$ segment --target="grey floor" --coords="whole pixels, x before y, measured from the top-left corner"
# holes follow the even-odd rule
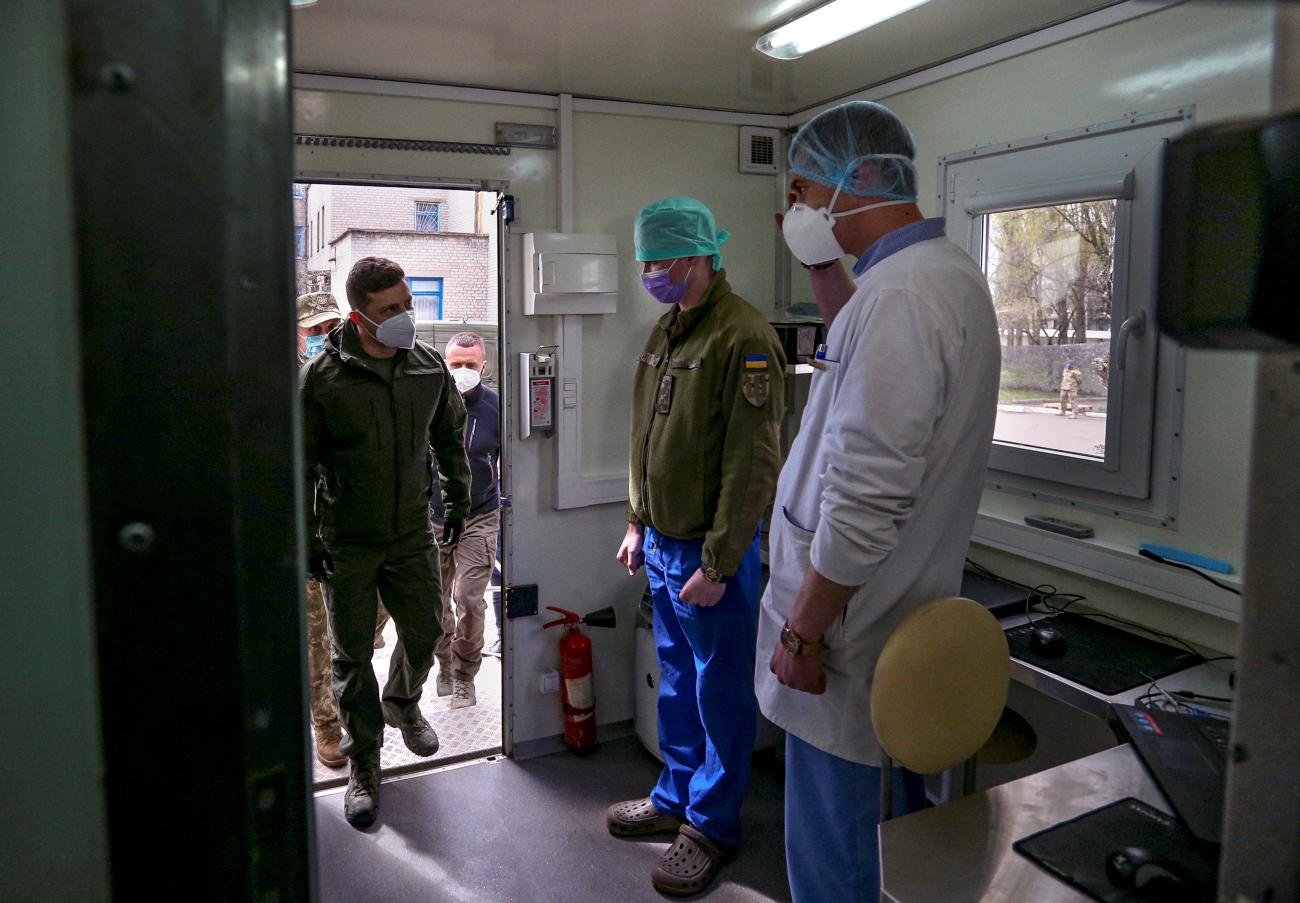
[[[609,802],[646,795],[659,773],[659,764],[632,736],[601,745],[592,756],[581,758],[565,752],[517,763],[501,758],[385,782],[382,788],[379,821],[364,832],[351,828],[342,817],[342,789],[320,793],[315,801],[320,899],[325,903],[352,903],[426,901],[533,903],[597,901],[627,902],[665,900],[649,883],[649,872],[672,838],[638,841],[613,839],[604,828],[603,813]],[[784,864],[780,767],[767,756],[758,756],[743,814],[745,842],[714,885],[698,898],[713,901],[784,901],[789,899]]]

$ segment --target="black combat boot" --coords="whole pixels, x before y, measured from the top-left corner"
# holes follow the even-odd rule
[[[344,797],[344,810],[347,821],[353,826],[359,828],[366,828],[375,821],[377,814],[381,776],[380,767],[380,750],[376,749],[372,751],[350,759],[350,772],[348,784]]]
[[[383,707],[384,719],[388,725],[399,729],[406,747],[417,755],[426,757],[435,755],[439,748],[439,738],[427,719],[414,707],[405,712],[398,711],[395,706],[385,703]]]

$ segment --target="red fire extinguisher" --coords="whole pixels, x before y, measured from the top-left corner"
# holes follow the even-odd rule
[[[565,723],[564,732],[565,744],[575,753],[583,755],[594,751],[596,738],[595,706],[591,640],[578,628],[581,623],[591,627],[615,627],[615,613],[612,607],[599,610],[583,617],[574,612],[554,606],[547,606],[548,610],[560,613],[561,617],[545,624],[544,628],[567,625],[569,629],[560,640],[561,666],[561,688]]]

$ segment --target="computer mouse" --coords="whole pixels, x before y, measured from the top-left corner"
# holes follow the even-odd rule
[[[1136,891],[1141,896],[1150,896],[1157,899],[1184,899],[1187,892],[1194,892],[1196,888],[1195,882],[1184,868],[1175,863],[1158,859],[1144,848],[1131,846],[1113,852],[1108,855],[1106,862],[1107,875],[1116,887]],[[1177,895],[1171,896],[1177,890]]]
[[[1030,638],[1030,647],[1033,652],[1044,657],[1055,658],[1063,656],[1068,648],[1065,634],[1058,629],[1048,626],[1037,626],[1032,630]]]

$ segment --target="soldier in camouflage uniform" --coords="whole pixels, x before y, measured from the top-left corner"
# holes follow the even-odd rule
[[[731,290],[718,250],[727,237],[706,206],[692,198],[669,198],[647,205],[635,219],[635,246],[646,292],[667,306],[633,367],[628,527],[617,557],[632,575],[644,562],[653,598],[657,654],[661,667],[658,708],[660,745],[666,764],[649,797],[615,804],[607,810],[607,828],[618,837],[673,832],[678,836],[651,874],[652,884],[662,892],[683,895],[701,891],[740,839],[740,809],[749,774],[758,711],[753,684],[761,568],[759,526],[772,501],[780,465],[779,438],[786,361],[776,335],[762,314]]]
[[[1065,416],[1068,406],[1074,418],[1078,418],[1077,393],[1084,380],[1083,372],[1072,362],[1067,362],[1063,370],[1062,378],[1060,386],[1060,408],[1057,416]]]
[[[324,601],[320,585],[317,581],[309,579],[306,583],[308,644],[308,665],[310,685],[310,706],[317,759],[328,767],[341,767],[348,761],[338,747],[343,736],[332,685],[331,644]],[[315,292],[300,296],[297,300],[298,321],[297,357],[300,368],[322,350],[326,336],[342,322],[343,314],[331,292]]]
[[[307,602],[308,656],[310,687],[310,705],[317,758],[327,767],[336,768],[347,764],[347,759],[339,749],[342,731],[332,685],[331,643],[328,628],[328,620],[321,588],[317,581],[309,579],[306,584]],[[333,294],[326,290],[302,295],[297,299],[298,321],[297,361],[300,368],[324,347],[324,338],[342,322],[343,314]],[[378,619],[375,632],[374,649],[384,647],[382,632],[389,618],[381,603],[378,607]]]

